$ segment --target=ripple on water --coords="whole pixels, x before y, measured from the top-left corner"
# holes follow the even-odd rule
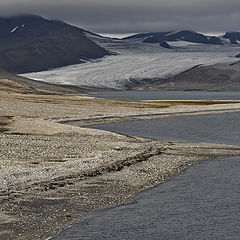
[[[135,240],[157,239],[168,240],[177,239],[181,240],[192,239],[220,239],[224,240],[228,239],[235,240],[239,239],[240,225],[240,213],[239,208],[240,196],[239,183],[240,161],[239,157],[234,158],[206,161],[191,167],[183,174],[175,176],[165,183],[137,194],[129,204],[119,206],[95,211],[87,216],[80,218],[79,223],[75,224],[71,227],[53,239],[58,240],[62,239],[69,240],[82,239],[80,240],[105,239],[112,239],[116,240],[129,239]]]

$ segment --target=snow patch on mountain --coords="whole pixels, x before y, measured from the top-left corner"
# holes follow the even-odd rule
[[[11,33],[15,32],[19,27],[20,26],[18,26],[14,27],[11,31]]]

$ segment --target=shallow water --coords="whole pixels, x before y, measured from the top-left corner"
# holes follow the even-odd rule
[[[116,240],[131,239],[144,240],[149,239],[170,240],[177,239],[181,240],[192,239],[192,240],[201,239],[235,240],[239,239],[240,227],[240,193],[239,184],[240,158],[232,158],[202,162],[187,169],[185,173],[173,177],[168,181],[138,194],[133,198],[129,204],[95,211],[87,216],[80,218],[79,223],[74,225],[53,239],[56,240],[74,240],[78,239],[85,240],[95,239],[102,240]]]
[[[196,240],[200,239],[235,240],[239,240],[240,230],[240,179],[239,175],[240,169],[240,157],[235,157],[231,158],[223,158],[219,160],[205,161],[189,168],[182,174],[172,177],[164,183],[137,194],[128,204],[95,211],[79,219],[79,222],[52,239],[56,240],[96,240],[123,240],[127,239],[136,240],[150,240],[154,239],[159,240]],[[202,141],[207,142],[223,143],[239,145],[240,141],[240,113],[229,113],[225,114],[219,114],[185,117],[181,117],[109,124],[98,126],[94,128],[109,130],[126,134],[166,140],[174,140],[194,142]]]
[[[240,143],[240,112],[233,113],[215,114],[193,116],[176,117],[148,120],[130,121],[117,123],[100,125],[94,126],[89,126],[92,128],[105,130],[134,136],[144,137],[161,140],[175,141],[192,142],[197,142],[220,143],[239,145]]]
[[[134,100],[132,101],[139,100],[240,100],[240,93],[238,92],[212,92],[192,91],[194,92],[188,91],[116,91],[114,92],[100,92],[92,93],[93,96],[97,97],[110,99],[127,100]]]

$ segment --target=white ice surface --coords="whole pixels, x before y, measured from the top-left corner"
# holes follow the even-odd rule
[[[200,44],[198,43],[196,43],[184,41],[178,40],[180,41],[172,41],[174,42],[168,41],[168,44],[173,47],[181,47],[194,46],[194,45],[199,47]]]
[[[161,47],[157,44],[151,44],[131,42],[116,41],[113,43],[100,43],[106,48],[119,54],[115,56],[108,56],[99,60],[52,70],[21,75],[30,78],[40,80],[52,83],[65,84],[71,84],[81,86],[122,89],[124,88],[124,84],[132,79],[141,81],[141,79],[166,78],[177,74],[200,64],[206,65],[210,65],[221,62],[231,63],[237,61],[237,60],[234,56],[240,52],[239,47],[196,44],[191,44],[180,42],[174,43],[174,49],[169,50]]]

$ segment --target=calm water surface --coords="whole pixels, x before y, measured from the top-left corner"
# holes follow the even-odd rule
[[[114,92],[97,92],[92,94],[92,95],[97,97],[110,99],[127,100],[134,100],[132,101],[139,100],[240,100],[240,93],[238,92],[206,92],[196,91],[192,92],[184,91],[116,91]]]
[[[234,158],[231,160],[227,159],[210,161],[203,162],[187,169],[185,173],[180,175],[175,176],[165,183],[137,194],[128,204],[96,211],[80,219],[78,224],[76,224],[53,239],[56,240],[64,240],[68,239],[75,240],[144,240],[195,240],[199,239],[204,240],[239,240],[240,228],[240,190],[239,186],[240,158]]]
[[[89,126],[92,128],[106,130],[119,133],[124,134],[135,136],[151,138],[161,140],[177,141],[190,142],[197,142],[220,143],[239,145],[240,143],[240,112],[233,113],[219,114],[214,114],[194,116],[175,117],[149,120],[132,121],[109,124],[94,126]]]
[[[240,157],[234,158],[217,160],[202,162],[194,166],[187,169],[184,174],[172,177],[166,182],[138,194],[127,204],[119,206],[95,211],[90,214],[79,219],[79,223],[75,224],[54,238],[54,240],[123,240],[127,239],[136,240],[188,240],[206,239],[215,240],[240,240]],[[95,126],[95,128],[109,130],[125,134],[147,137],[165,140],[175,140],[193,142],[213,142],[240,145],[240,113],[230,113],[228,114],[219,114],[170,118],[154,120],[128,122]]]

